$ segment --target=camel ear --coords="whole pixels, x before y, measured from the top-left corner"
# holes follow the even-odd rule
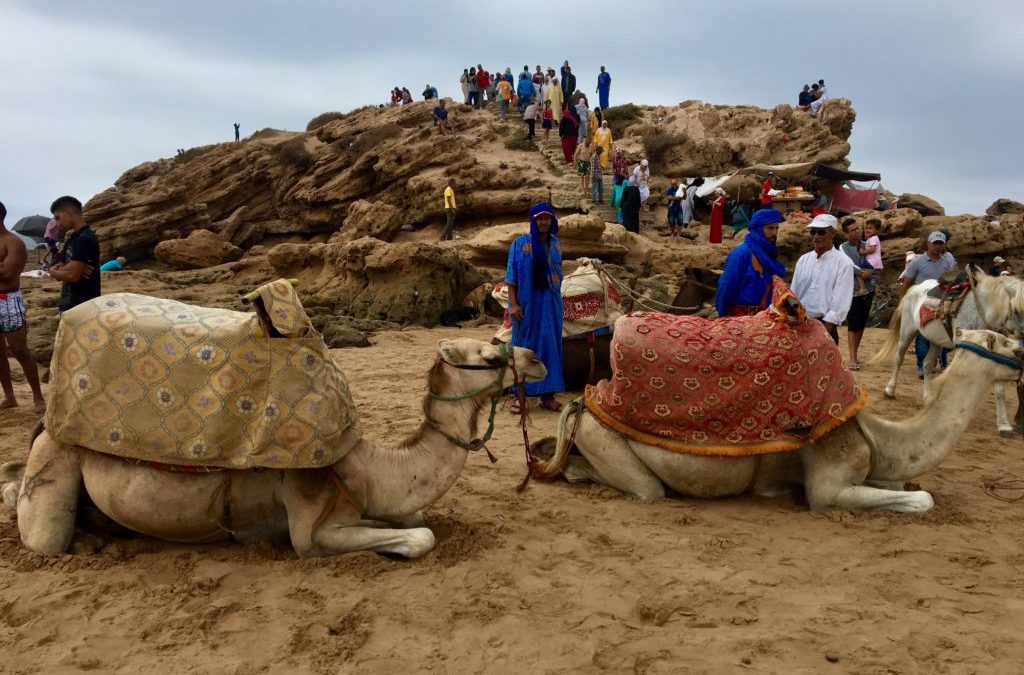
[[[464,356],[463,351],[453,344],[450,340],[442,339],[437,342],[438,351],[443,360],[452,365],[461,365],[464,360]]]

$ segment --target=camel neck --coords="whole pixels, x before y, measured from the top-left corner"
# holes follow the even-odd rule
[[[425,407],[426,418],[434,423],[423,421],[418,430],[397,448],[384,448],[367,445],[362,453],[353,459],[359,466],[351,467],[364,476],[365,494],[363,494],[365,517],[381,519],[395,518],[410,515],[436,501],[452,486],[464,467],[468,452],[449,441],[444,434],[466,441],[472,440],[476,432],[477,418],[482,405],[477,399],[451,402],[430,400]]]
[[[884,420],[877,420],[884,437],[875,439],[873,454],[874,466],[870,478],[878,480],[910,480],[934,468],[950,454],[965,431],[993,382],[993,364],[970,353],[964,352],[959,354],[949,367],[941,382],[933,383],[933,393],[919,413],[909,420],[900,423]]]

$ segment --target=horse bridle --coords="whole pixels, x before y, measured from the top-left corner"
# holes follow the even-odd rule
[[[469,451],[476,451],[483,449],[492,463],[497,461],[486,446],[493,433],[497,408],[502,396],[504,377],[508,369],[512,369],[517,385],[518,377],[515,366],[514,347],[504,343],[498,346],[502,358],[500,364],[494,365],[490,364],[484,365],[454,364],[447,360],[441,355],[441,361],[447,366],[461,370],[498,370],[495,380],[477,389],[467,393],[453,396],[446,396],[428,390],[428,396],[433,400],[448,402],[457,402],[472,399],[494,387],[494,392],[491,396],[487,430],[482,437],[473,439],[467,442],[452,435],[441,429],[438,423],[427,416],[426,423],[456,446]]]

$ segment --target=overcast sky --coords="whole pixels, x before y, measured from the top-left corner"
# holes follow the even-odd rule
[[[21,216],[46,212],[52,199],[68,192],[86,201],[131,167],[185,148],[231,139],[233,121],[241,122],[243,136],[264,127],[303,130],[307,121],[321,112],[385,101],[392,86],[407,86],[417,98],[428,82],[444,95],[459,96],[458,77],[463,68],[482,62],[486,68],[558,65],[568,58],[585,92],[593,89],[598,66],[605,65],[613,77],[611,103],[671,104],[694,98],[715,103],[773,105],[794,102],[802,84],[825,78],[831,96],[851,98],[858,114],[851,141],[853,169],[881,172],[884,185],[895,192],[921,192],[938,200],[951,213],[981,213],[998,196],[1024,201],[1024,113],[1024,3],[1019,0],[741,1],[554,2],[550,1],[464,2],[189,0],[139,2],[91,0],[0,0],[0,199],[9,207],[9,227]]]

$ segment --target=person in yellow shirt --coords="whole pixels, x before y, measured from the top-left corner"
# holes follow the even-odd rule
[[[444,193],[444,207],[446,215],[446,225],[441,236],[441,241],[453,239],[454,222],[456,207],[456,202],[454,190],[454,180],[449,177]]]
[[[603,149],[601,156],[601,169],[606,171],[611,161],[613,137],[606,119],[600,123],[600,127],[594,133],[594,142]]]

